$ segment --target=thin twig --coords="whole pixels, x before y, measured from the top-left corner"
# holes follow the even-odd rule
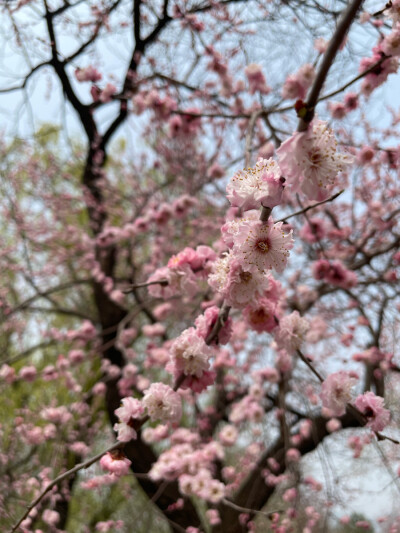
[[[297,353],[300,358],[309,368],[319,380],[321,383],[325,380],[324,379],[321,374],[317,371],[307,357],[299,350],[297,350]]]
[[[277,220],[276,222],[284,222],[290,218],[303,214],[312,209],[319,206],[332,201],[339,197],[344,191],[344,189],[324,200],[313,204],[312,204],[300,210],[282,218],[282,219]]]
[[[218,335],[220,331],[225,324],[228,318],[231,307],[224,302],[221,307],[218,317],[212,328],[205,341],[207,345],[210,345],[213,341],[218,339]]]
[[[251,166],[251,149],[254,133],[255,125],[258,118],[263,114],[263,110],[257,110],[252,113],[250,118],[249,123],[247,130],[245,146],[245,166],[246,168]]]
[[[136,289],[146,287],[153,285],[159,284],[162,286],[167,286],[169,283],[167,279],[162,279],[160,280],[147,282],[131,285],[125,289],[121,290],[124,294],[128,294],[132,292]]]
[[[230,507],[238,511],[247,513],[252,514],[259,514],[267,517],[271,517],[274,513],[281,513],[285,511],[281,510],[275,510],[268,512],[258,510],[249,508],[246,508],[238,505],[225,498],[222,501],[222,503],[229,507]]]
[[[37,506],[40,502],[51,489],[56,486],[61,482],[72,475],[81,470],[89,467],[100,459],[104,455],[109,452],[123,447],[125,443],[117,442],[112,445],[105,450],[84,462],[76,465],[76,466],[60,475],[50,482],[46,487],[32,503],[28,505],[27,509],[18,521],[12,528],[9,533],[15,532],[19,527],[22,522],[26,519],[33,508]]]

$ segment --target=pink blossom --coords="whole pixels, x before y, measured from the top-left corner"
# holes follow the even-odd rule
[[[103,455],[100,460],[100,466],[105,470],[119,477],[120,477],[129,473],[131,462],[123,453],[121,450],[114,450]]]
[[[285,82],[282,90],[282,94],[283,98],[288,99],[299,99],[303,100],[305,97],[308,89],[311,85],[315,77],[315,68],[310,64],[304,64],[295,74],[289,75]]]
[[[218,510],[214,509],[208,509],[205,514],[211,526],[212,525],[217,525],[221,523],[221,519]]]
[[[31,382],[35,380],[37,373],[36,367],[32,365],[28,366],[25,366],[20,369],[19,374],[19,378],[27,382]]]
[[[99,96],[99,100],[104,103],[112,101],[111,100],[113,95],[114,96],[117,92],[117,88],[111,83],[107,83],[107,84],[104,89],[100,92]]]
[[[45,436],[42,428],[35,426],[28,429],[27,430],[25,436],[26,441],[30,444],[34,445],[38,445],[43,443],[45,439]]]
[[[368,58],[363,58],[360,63],[359,71],[362,73],[374,66],[381,60],[380,64],[365,76],[361,87],[361,91],[368,96],[372,93],[372,91],[385,82],[389,74],[397,72],[398,66],[398,59],[390,57],[382,61],[382,51],[379,46],[374,48],[372,57]]]
[[[102,78],[102,74],[94,67],[90,65],[88,67],[82,68],[77,68],[75,71],[75,76],[77,80],[77,81],[82,82],[90,81],[94,83],[101,80]]]
[[[275,147],[273,143],[269,141],[265,143],[259,148],[258,154],[258,158],[265,159],[270,159],[273,155],[275,151]]]
[[[367,418],[367,427],[371,427],[372,431],[378,432],[384,429],[390,423],[390,411],[384,408],[384,400],[381,396],[376,396],[373,392],[369,391],[357,397],[354,403],[355,407]]]
[[[313,217],[308,219],[308,220],[301,229],[299,234],[306,242],[313,243],[318,242],[326,236],[326,225],[324,220],[314,217]]]
[[[372,147],[368,146],[363,146],[357,155],[357,163],[361,165],[364,165],[370,163],[373,159],[375,154],[375,150]]]
[[[332,418],[327,422],[326,427],[328,432],[331,433],[337,431],[342,428],[342,425],[340,421],[336,418]]]
[[[72,415],[64,405],[59,407],[52,407],[44,408],[41,412],[42,418],[48,421],[64,425],[72,418]]]
[[[258,271],[251,272],[245,271],[237,258],[231,252],[215,262],[213,272],[209,277],[208,281],[211,287],[223,295],[227,304],[233,307],[241,308],[247,305],[251,302],[258,296],[260,296],[269,288],[270,284],[267,276]]]
[[[277,328],[278,321],[276,317],[277,313],[276,305],[267,298],[263,297],[258,299],[253,303],[245,307],[243,311],[244,318],[251,328],[259,333],[264,332],[271,332],[276,326]]]
[[[207,370],[202,373],[202,376],[190,375],[186,376],[182,382],[180,387],[183,389],[189,388],[194,392],[199,393],[206,389],[209,386],[215,383],[216,376],[216,372],[213,370],[209,371]]]
[[[238,431],[236,427],[234,425],[228,424],[223,427],[219,434],[219,440],[223,446],[230,446],[234,445],[238,437]]]
[[[357,93],[349,92],[351,93],[347,93],[344,97],[344,103],[346,107],[347,110],[350,111],[355,110],[358,106],[358,100],[359,96]]]
[[[308,320],[300,316],[299,311],[294,311],[289,315],[285,315],[279,322],[279,327],[275,333],[275,340],[279,349],[283,349],[290,353],[292,353],[299,349],[302,343],[305,339],[305,336],[309,329],[309,324]]]
[[[15,373],[16,375],[15,369],[7,364],[3,364],[0,368],[0,379],[3,379],[6,383],[11,384],[15,379]]]
[[[300,460],[301,456],[301,454],[298,449],[294,448],[289,448],[286,453],[286,458],[288,462],[297,462]]]
[[[170,313],[173,307],[170,302],[166,302],[160,304],[154,308],[153,313],[157,320],[162,320],[167,317]]]
[[[131,397],[122,398],[122,406],[115,410],[115,415],[119,418],[120,422],[115,424],[113,429],[118,433],[118,440],[122,442],[127,442],[136,438],[137,434],[134,428],[134,421],[142,416],[144,412],[144,408],[140,401]]]
[[[285,502],[287,502],[294,501],[297,497],[298,493],[296,489],[297,488],[290,488],[285,491],[282,497]]]
[[[254,422],[259,423],[263,420],[264,415],[264,411],[259,402],[255,400],[252,396],[248,395],[238,402],[233,405],[229,418],[230,422],[237,424],[246,421],[250,420]]]
[[[170,352],[170,364],[168,370],[172,371],[177,379],[182,373],[186,376],[195,376],[199,379],[205,371],[209,370],[210,365],[209,360],[213,352],[210,347],[206,345],[203,337],[199,336],[194,328],[189,328],[182,332],[180,336],[173,342]]]
[[[382,51],[388,56],[400,56],[400,24],[398,23],[390,34],[386,36],[381,44]]]
[[[58,522],[60,518],[60,516],[58,512],[53,510],[47,509],[42,513],[42,518],[45,523],[50,526],[55,527]]]
[[[288,180],[291,189],[294,193],[300,189],[311,199],[321,200],[325,199],[334,183],[337,174],[345,169],[351,162],[351,157],[337,152],[337,145],[332,131],[328,128],[327,123],[319,120],[314,120],[305,132],[297,132],[282,144],[277,151],[281,170]]]
[[[394,24],[398,24],[400,21],[400,0],[392,0],[390,3],[390,7],[387,12],[388,15],[392,20]]]
[[[220,165],[216,162],[211,165],[207,171],[207,176],[212,179],[218,179],[224,176],[225,174],[225,169]]]
[[[184,265],[177,269],[171,269],[167,267],[162,267],[158,269],[148,278],[147,282],[153,284],[148,286],[148,291],[150,295],[156,298],[168,299],[181,292],[189,296],[189,297],[194,296],[197,290],[197,284],[189,265]]]
[[[280,169],[276,162],[272,159],[259,159],[254,168],[245,169],[236,173],[227,186],[227,197],[232,206],[239,207],[244,210],[257,209],[261,206],[272,208],[281,203],[285,180],[282,176]]]
[[[124,527],[124,523],[122,520],[112,521],[114,520],[109,520],[107,521],[103,521],[97,522],[96,526],[95,527],[96,531],[98,531],[102,533],[107,533],[110,531],[115,531],[120,529]]]
[[[197,317],[195,321],[195,324],[198,335],[206,339],[210,333],[219,316],[219,308],[215,306],[210,306],[212,307],[207,308],[204,314]],[[232,320],[229,316],[223,325],[218,334],[218,344],[223,345],[228,343],[232,334]]]
[[[147,324],[143,326],[142,327],[142,331],[144,335],[148,337],[152,337],[161,336],[165,334],[166,329],[165,325],[164,325],[160,323],[157,323],[153,324]]]
[[[329,110],[331,114],[334,119],[341,119],[345,117],[347,113],[347,109],[344,103],[340,102],[329,102],[328,105]]]
[[[296,75],[289,75],[286,79],[282,89],[282,97],[285,99],[299,100],[297,99],[303,100],[306,96],[307,88],[303,86],[299,80]]]
[[[284,233],[282,229],[283,222],[274,223],[271,217],[267,223],[247,219],[243,219],[239,225],[233,248],[234,255],[238,260],[245,271],[253,272],[257,270],[261,272],[274,268],[278,272],[282,273],[286,266],[289,255],[289,251],[293,246],[292,230],[288,233]]]
[[[195,250],[191,248],[187,247],[169,260],[167,266],[171,269],[178,270],[185,265],[188,265],[194,274],[198,273],[203,270],[208,268],[209,263],[215,261],[216,255],[214,251],[208,246],[200,245]]]
[[[78,364],[82,362],[85,358],[85,353],[82,351],[84,350],[72,350],[68,353],[68,357],[71,362],[71,364]]]
[[[179,422],[182,415],[182,408],[180,395],[168,386],[162,383],[152,383],[148,389],[144,391],[144,396],[142,400],[142,403],[151,419],[152,420],[161,420],[161,422]]]
[[[314,47],[318,52],[322,54],[326,52],[327,47],[329,43],[325,39],[321,37],[322,38],[317,38],[314,42]]]
[[[144,407],[140,401],[132,397],[126,397],[121,400],[122,406],[115,410],[115,414],[121,422],[128,424],[130,423],[132,419],[140,418],[144,412]]]
[[[323,383],[321,389],[321,398],[323,406],[329,410],[332,416],[338,417],[344,414],[346,410],[346,404],[351,401],[351,389],[356,384],[357,380],[350,376],[348,372],[343,371],[339,371],[328,376]]]
[[[325,259],[320,259],[313,264],[313,275],[318,280],[323,280],[328,283],[346,289],[354,287],[357,283],[357,277],[356,273],[345,268],[343,264],[339,261],[329,261]]]
[[[264,94],[268,94],[271,90],[266,83],[265,77],[262,71],[262,67],[258,64],[252,63],[245,68],[245,73],[247,77],[249,84],[250,93],[253,94],[257,92]]]

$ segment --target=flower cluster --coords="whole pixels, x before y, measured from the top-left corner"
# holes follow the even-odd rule
[[[205,278],[210,271],[211,265],[216,258],[216,254],[210,247],[201,245],[194,249],[187,247],[178,254],[170,258],[167,266],[159,268],[148,278],[149,288],[149,293],[154,297],[166,299],[170,298],[176,294],[180,293],[190,298],[197,292],[198,284],[199,280]]]
[[[356,273],[345,268],[343,264],[339,261],[329,261],[325,259],[321,259],[313,264],[313,274],[316,280],[324,280],[324,281],[333,285],[346,289],[354,287],[357,283],[357,277]]]

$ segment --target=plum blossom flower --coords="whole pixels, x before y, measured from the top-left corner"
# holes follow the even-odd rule
[[[202,467],[195,475],[183,474],[179,479],[179,488],[182,494],[187,495],[195,495],[203,499],[216,504],[225,496],[225,485],[221,482],[212,478],[210,472]]]
[[[257,270],[261,272],[274,268],[277,272],[281,273],[286,266],[289,255],[289,251],[293,246],[292,230],[288,233],[284,233],[282,229],[282,221],[274,224],[271,217],[267,223],[246,219],[242,219],[234,243],[233,249],[234,255],[238,260],[245,271],[253,272]]]
[[[264,297],[259,299],[247,306],[245,308],[243,312],[246,321],[252,329],[260,333],[263,332],[270,332],[277,326],[278,322],[276,318],[276,305],[267,298]]]
[[[321,54],[326,52],[327,47],[329,43],[324,38],[320,37],[320,38],[315,39],[314,44],[314,48]]]
[[[260,92],[263,94],[267,94],[272,90],[267,86],[266,82],[265,77],[262,71],[262,67],[257,64],[253,63],[248,65],[245,69],[245,73],[247,77],[249,84],[250,93],[253,94],[256,92]]]
[[[305,64],[294,74],[288,76],[283,86],[282,93],[283,98],[288,99],[304,99],[307,93],[308,88],[311,86],[315,77],[315,68],[310,64]]]
[[[140,418],[144,412],[144,407],[140,401],[131,397],[122,398],[122,406],[115,410],[115,415],[119,418],[120,422],[114,425],[114,431],[118,432],[118,440],[122,442],[126,442],[136,438],[137,434],[133,426],[134,424],[134,420]]]
[[[390,3],[390,8],[387,12],[387,15],[392,19],[394,24],[396,24],[400,22],[400,0],[392,0]]]
[[[114,450],[103,455],[100,460],[100,464],[103,469],[118,477],[125,475],[129,473],[129,469],[131,462],[123,453],[121,450]]]
[[[182,373],[186,376],[195,376],[200,378],[205,371],[209,370],[210,365],[209,360],[213,352],[211,348],[205,344],[204,338],[199,336],[193,327],[182,332],[181,334],[173,343],[170,351],[171,359],[167,369],[173,372],[175,377],[179,377]]]
[[[275,340],[279,349],[283,349],[290,353],[292,353],[299,349],[310,327],[308,320],[300,316],[299,311],[295,311],[288,315],[284,316],[279,323],[279,327],[275,334]]]
[[[316,280],[324,280],[324,281],[333,285],[346,289],[354,287],[357,283],[357,277],[356,273],[345,268],[343,264],[339,261],[329,261],[325,259],[320,259],[313,264],[313,274]]]
[[[219,434],[219,441],[225,446],[232,446],[236,441],[238,437],[238,431],[237,429],[234,425],[228,424],[223,427]]]
[[[90,81],[94,83],[101,80],[102,78],[102,74],[94,67],[90,65],[88,67],[82,68],[77,68],[75,71],[75,76],[77,80],[77,81],[82,82]]]
[[[147,411],[152,421],[159,420],[163,422],[179,422],[182,414],[181,396],[170,387],[162,383],[152,383],[148,389],[144,391],[144,396],[142,402]]]
[[[385,56],[381,54],[384,53],[382,49],[382,45],[378,45],[372,49],[372,57],[368,58],[362,58],[359,69],[360,73],[364,72],[375,66],[364,78],[361,88],[362,93],[368,96],[372,93],[372,91],[385,82],[389,74],[397,72],[398,66],[398,59],[395,57],[390,57],[381,61]]]
[[[158,269],[147,279],[148,283],[153,283],[147,288],[150,295],[156,298],[168,299],[180,292],[181,293],[189,297],[193,297],[197,290],[197,281],[188,264],[172,269],[166,266]]]
[[[285,177],[283,178],[278,165],[273,159],[261,159],[260,157],[254,168],[245,169],[236,173],[232,178],[227,187],[227,197],[232,206],[242,208],[243,210],[258,209],[261,205],[272,208],[281,203],[282,195],[284,188]]]
[[[327,232],[326,225],[325,221],[316,217],[311,217],[307,221],[301,229],[299,234],[302,239],[310,243],[314,243],[319,241],[325,237]]]
[[[219,316],[219,308],[215,306],[212,306],[207,308],[204,314],[200,315],[196,318],[195,323],[196,329],[199,335],[205,339],[210,333]],[[218,333],[218,343],[223,345],[228,343],[232,334],[232,320],[229,316]]]
[[[366,417],[368,421],[366,425],[376,432],[383,430],[388,424],[390,420],[390,411],[384,408],[384,397],[376,396],[373,392],[369,391],[357,397],[354,403],[355,407]]]
[[[58,522],[59,522],[60,516],[58,512],[54,510],[47,509],[42,513],[42,518],[45,523],[50,526],[55,527]]]
[[[282,144],[277,151],[280,166],[283,173],[288,180],[293,192],[297,192],[300,188],[310,199],[322,200],[326,198],[329,191],[333,184],[338,172],[343,171],[347,165],[351,163],[351,157],[337,152],[337,144],[333,132],[328,127],[326,121],[314,120],[306,132],[297,132]]]
[[[226,304],[236,308],[242,308],[251,303],[256,298],[264,293],[269,287],[269,281],[268,277],[258,271],[252,272],[245,271],[236,257],[231,252],[215,262],[213,273],[209,277],[208,281],[210,286],[224,296]]]
[[[329,410],[331,415],[335,417],[338,417],[344,414],[346,410],[346,404],[351,401],[351,390],[357,381],[355,378],[350,376],[348,372],[343,371],[339,371],[328,376],[323,383],[321,389],[321,398],[323,406]]]
[[[388,56],[400,56],[400,24],[398,23],[391,33],[385,37],[381,45],[382,47],[382,51]]]
[[[330,102],[329,104],[328,102],[328,107],[331,114],[334,119],[339,119],[339,120],[345,117],[347,113],[347,109],[344,103],[340,102]]]
[[[359,95],[358,94],[353,92],[348,92],[344,97],[344,103],[346,107],[347,110],[350,111],[355,110],[358,106]]]
[[[211,526],[212,525],[217,525],[221,523],[221,519],[219,513],[216,509],[208,509],[205,514]]]

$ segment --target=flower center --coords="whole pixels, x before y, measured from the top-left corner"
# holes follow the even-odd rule
[[[261,251],[263,253],[267,253],[269,250],[269,246],[267,242],[265,241],[258,241],[256,245],[260,252]]]
[[[262,323],[270,318],[270,314],[265,311],[264,309],[260,308],[251,313],[251,319],[253,323],[258,324],[262,324]]]
[[[240,275],[240,279],[245,283],[249,282],[252,278],[252,274],[249,272],[241,272]]]
[[[310,155],[310,160],[313,166],[319,166],[321,162],[322,158],[322,156],[319,150],[313,150]]]

